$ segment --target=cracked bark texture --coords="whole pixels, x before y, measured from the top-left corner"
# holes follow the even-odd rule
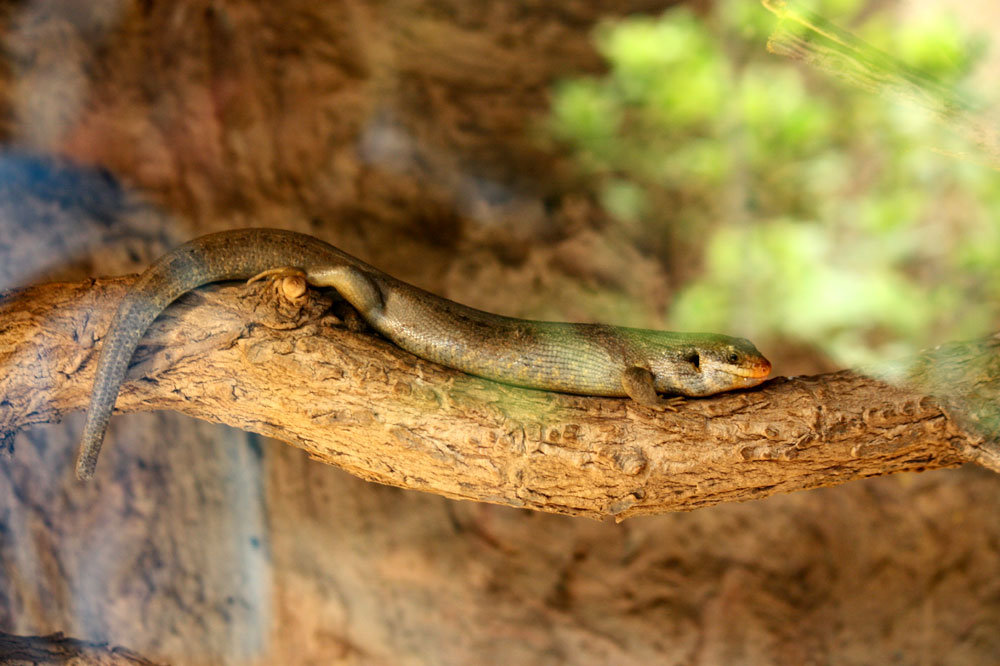
[[[0,662],[9,666],[41,666],[71,663],[78,664],[92,664],[96,666],[158,666],[152,662],[121,648],[111,648],[106,645],[87,643],[57,634],[46,636],[14,636],[0,632]]]
[[[315,233],[411,282],[477,307],[519,316],[659,325],[674,274],[599,213],[590,187],[537,132],[555,80],[601,67],[589,31],[605,15],[664,9],[668,2],[449,2],[444,0],[316,3],[104,1],[8,3],[0,7],[0,133],[19,153],[0,155],[0,289],[58,280],[81,297],[69,311],[49,310],[79,341],[27,365],[63,394],[21,396],[20,418],[38,423],[16,435],[14,454],[0,458],[0,632],[28,637],[60,632],[84,641],[125,646],[159,664],[609,664],[996,663],[1000,617],[1000,481],[981,466],[891,476],[680,513],[596,521],[449,498],[368,483],[260,436],[163,412],[116,416],[95,483],[77,484],[70,472],[82,418],[70,412],[58,426],[40,423],[82,402],[105,312],[97,303],[125,282],[80,280],[135,271],[184,238],[232,226],[271,225]],[[341,330],[308,309],[305,328],[244,327],[247,308],[267,294],[224,287],[198,292],[168,314],[147,340],[124,401],[128,409],[168,408],[220,419],[212,405],[232,404],[234,359],[250,381],[290,382],[323,352],[345,353],[340,374],[327,366],[333,386],[354,375],[393,394],[392,409],[421,415],[408,431],[429,428],[424,410],[480,409],[485,416],[540,422],[539,412],[575,422],[591,403],[639,429],[653,426],[621,402],[539,395],[489,385],[401,357],[390,345]],[[989,432],[988,364],[960,364],[994,343],[987,340],[927,366],[962,370],[924,385],[916,363],[882,379],[911,381],[912,399],[885,388],[874,403],[840,424],[813,407],[873,385],[848,373],[769,385],[765,395],[805,406],[786,432],[747,431],[752,447],[722,447],[704,459],[714,470],[700,478],[677,465],[670,471],[706,498],[728,496],[719,470],[732,463],[760,472],[792,466],[807,473],[825,447],[801,435],[821,426],[850,462],[827,475],[864,475],[875,459],[915,470],[977,458],[989,466]],[[749,394],[690,406],[702,422],[754,424]],[[431,450],[404,430],[393,436],[393,453],[453,468],[450,449]],[[604,450],[576,473],[637,472],[644,460]],[[586,460],[564,427],[554,442],[539,428],[537,457]],[[585,499],[605,514],[628,515],[650,506],[604,490]],[[763,349],[787,376],[832,370],[779,349]],[[292,415],[312,408],[295,392],[240,399],[251,411],[258,399]],[[382,480],[394,481],[385,457],[367,460]],[[381,412],[368,403],[342,415],[368,414],[373,429]],[[851,451],[867,427],[884,435]],[[670,461],[648,453],[642,475]],[[211,329],[191,325],[199,311],[212,313]],[[95,304],[89,318],[78,319],[80,302]],[[17,317],[0,319],[3,327],[30,325]],[[345,461],[346,445],[323,454]],[[549,493],[575,511],[580,502]],[[727,408],[731,419],[704,418]]]

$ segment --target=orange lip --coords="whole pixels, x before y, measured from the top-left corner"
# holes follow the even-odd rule
[[[771,373],[771,363],[765,359],[761,359],[760,361],[748,367],[740,369],[734,373],[739,376],[751,378],[765,378]]]

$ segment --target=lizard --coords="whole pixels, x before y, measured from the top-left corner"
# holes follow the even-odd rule
[[[676,401],[754,386],[766,380],[772,365],[749,340],[719,334],[666,332],[598,324],[553,322],[518,319],[477,310],[436,295],[395,278],[313,236],[278,229],[252,228],[219,232],[195,238],[162,256],[144,271],[122,299],[102,343],[76,467],[76,476],[83,481],[93,476],[105,432],[132,355],[148,327],[169,304],[188,291],[211,282],[297,275],[314,287],[332,287],[354,307],[371,328],[401,348],[425,360],[502,383],[543,390],[592,396],[627,397],[644,406],[675,410]],[[660,393],[679,397],[662,399]]]

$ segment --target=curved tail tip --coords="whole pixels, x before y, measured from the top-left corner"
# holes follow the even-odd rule
[[[78,480],[83,481],[88,481],[92,479],[94,475],[96,466],[96,461],[92,461],[81,457],[77,462],[75,475]]]

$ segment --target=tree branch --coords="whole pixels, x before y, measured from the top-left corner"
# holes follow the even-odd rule
[[[30,664],[34,666],[61,665],[71,663],[80,666],[156,666],[156,664],[127,649],[65,637],[60,633],[43,636],[20,636],[0,632],[0,664]]]
[[[306,450],[310,456],[368,480],[460,498],[597,518],[685,510],[898,472],[955,466],[972,460],[998,471],[999,338],[946,346],[918,358],[881,369],[881,379],[847,371],[812,377],[774,379],[756,390],[687,401],[677,413],[656,413],[627,400],[570,396],[504,386],[422,361],[372,334],[352,332],[329,313],[330,297],[311,291],[293,303],[277,296],[274,284],[213,286],[185,296],[156,321],[139,349],[117,405],[120,412],[168,409],[281,439]],[[0,301],[0,431],[8,436],[33,424],[53,421],[87,405],[100,341],[119,299],[134,277],[70,284],[48,284],[7,293]]]

